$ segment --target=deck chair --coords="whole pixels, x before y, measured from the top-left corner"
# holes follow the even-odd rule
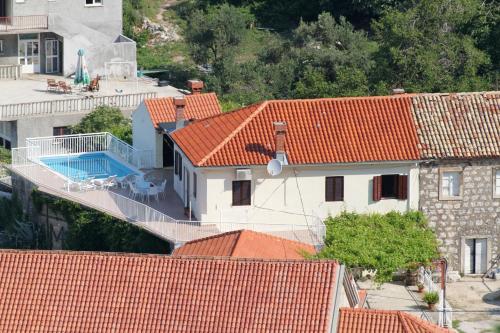
[[[63,81],[59,81],[58,84],[59,87],[63,93],[72,93],[72,89],[70,85]]]
[[[47,79],[47,91],[57,91],[59,88],[59,86],[55,79]]]
[[[100,79],[101,79],[99,75],[97,75],[97,77],[93,79],[92,80],[89,85],[88,84],[87,90],[92,92],[99,91],[100,88],[99,83]]]

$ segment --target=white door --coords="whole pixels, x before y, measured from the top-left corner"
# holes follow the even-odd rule
[[[46,64],[46,68],[45,72],[48,73],[58,73],[59,71],[59,44],[58,40],[46,40],[45,43]]]
[[[465,239],[464,264],[464,274],[482,274],[486,272],[488,263],[487,260],[487,238],[479,238],[477,239]]]
[[[475,239],[475,252],[476,256],[475,261],[475,273],[478,274],[483,274],[486,272],[487,268],[487,239],[483,238],[479,239]]]
[[[19,64],[22,65],[22,73],[36,73],[40,71],[39,50],[39,40],[24,40],[20,39],[18,45],[19,45],[18,52],[19,60]]]

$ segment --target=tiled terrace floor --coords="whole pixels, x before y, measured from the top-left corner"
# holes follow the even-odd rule
[[[29,97],[29,102],[37,102],[57,100],[72,99],[82,97],[89,97],[105,96],[121,94],[130,94],[150,92],[156,92],[159,97],[177,96],[181,93],[175,88],[170,86],[162,87],[158,87],[155,81],[143,79],[124,81],[112,81],[102,80],[100,83],[100,92],[83,92],[78,88],[74,88],[73,92],[66,94],[59,92],[47,91],[47,79],[49,78],[68,83],[72,83],[72,80],[60,76],[56,76],[37,74],[28,75],[24,74],[22,79],[18,80],[0,80],[0,91],[2,92],[0,100],[0,105],[5,104],[11,104],[26,103],[28,95]]]

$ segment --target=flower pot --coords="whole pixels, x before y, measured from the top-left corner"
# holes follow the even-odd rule
[[[435,309],[436,304],[432,304],[428,303],[428,308],[430,311],[434,311]]]
[[[424,288],[423,286],[419,286],[418,288],[418,292],[421,293],[423,292]]]

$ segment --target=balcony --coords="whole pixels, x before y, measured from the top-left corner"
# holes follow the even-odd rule
[[[32,15],[30,16],[16,16],[0,17],[0,33],[5,32],[11,32],[31,30],[44,30],[48,29],[48,15]]]

